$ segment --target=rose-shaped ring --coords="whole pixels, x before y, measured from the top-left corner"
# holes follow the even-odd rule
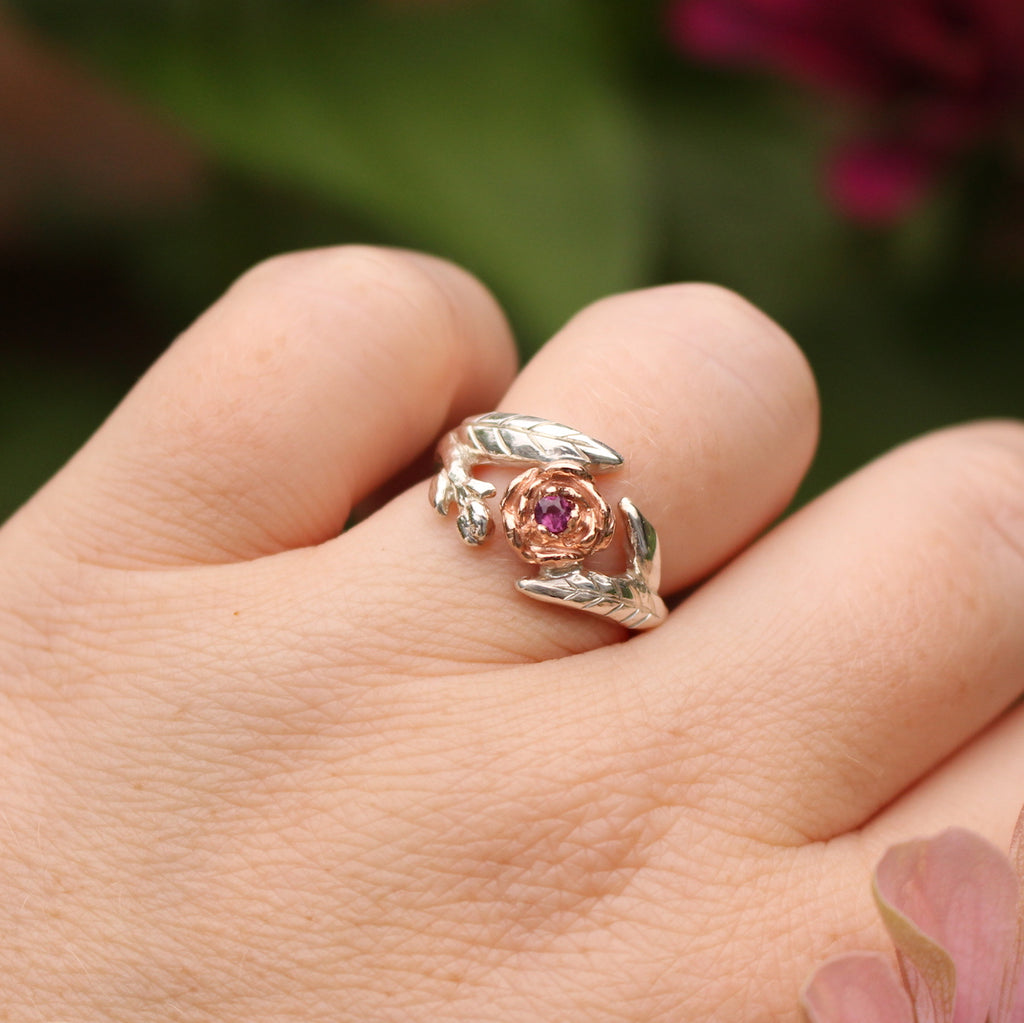
[[[594,475],[620,468],[624,460],[616,451],[570,427],[558,423],[524,415],[491,413],[469,419],[444,437],[437,452],[442,466],[431,485],[431,500],[438,512],[445,517],[454,504],[458,509],[457,523],[462,540],[473,547],[482,544],[493,530],[493,517],[486,500],[496,495],[495,487],[472,476],[478,464],[533,465],[510,482],[500,505],[505,535],[513,550],[528,563],[539,566],[539,575],[517,580],[516,587],[531,598],[561,604],[611,619],[631,629],[649,629],[663,622],[668,610],[657,592],[660,576],[660,553],[655,529],[627,498],[618,505],[624,522],[627,569],[620,575],[608,575],[584,568],[583,560],[608,546],[615,530],[615,514],[594,485]]]
[[[564,461],[528,469],[511,482],[501,503],[502,517],[508,542],[524,560],[537,565],[577,562],[609,545],[614,529],[614,519],[611,509],[594,487],[590,473],[579,463]]]

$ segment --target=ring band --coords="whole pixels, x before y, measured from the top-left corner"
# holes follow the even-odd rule
[[[660,580],[660,552],[655,529],[628,498],[621,499],[618,506],[624,525],[628,564],[624,574],[608,575],[583,568],[584,559],[609,545],[616,527],[615,515],[594,485],[594,476],[620,468],[624,459],[610,447],[568,426],[530,416],[494,412],[468,419],[442,439],[437,452],[442,467],[431,484],[430,499],[440,515],[447,516],[453,504],[458,508],[457,525],[463,542],[474,547],[484,543],[495,527],[487,499],[496,496],[496,487],[473,477],[473,469],[480,464],[531,466],[511,481],[501,501],[501,519],[509,545],[524,561],[538,566],[539,574],[517,580],[516,588],[527,596],[609,618],[630,629],[651,629],[666,619],[667,607],[657,592]]]

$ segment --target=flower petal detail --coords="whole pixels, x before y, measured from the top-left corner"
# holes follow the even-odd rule
[[[889,140],[866,139],[848,143],[833,153],[826,173],[826,186],[831,200],[848,218],[862,223],[879,225],[893,222],[908,213],[923,197],[932,183],[941,163],[929,156],[923,148],[897,144]]]
[[[709,59],[736,60],[758,56],[764,42],[763,34],[758,28],[755,16],[741,4],[723,3],[719,0],[682,0],[670,9],[670,31],[680,46],[692,53]]]
[[[914,1003],[918,1023],[984,1023],[990,1010],[996,1003],[1005,965],[1012,948],[1019,885],[1006,857],[981,837],[963,829],[949,829],[932,839],[914,841],[891,847],[877,867],[874,888],[881,915],[897,948],[900,966]]]
[[[838,154],[828,184],[841,212],[864,223],[888,224],[909,212],[926,195],[928,185],[953,169],[960,156],[992,139],[1011,146],[1024,109],[1024,4],[1017,0],[703,0],[671,0],[667,28],[678,49],[707,62],[764,68],[840,100],[865,126],[866,136],[888,142],[888,151],[854,161]]]
[[[1014,947],[1007,959],[999,1001],[992,1014],[991,1023],[1024,1023],[1024,809],[1022,809],[1016,825],[1010,851],[1010,862],[1016,874],[1018,883],[1017,912],[1017,930]]]
[[[814,973],[801,993],[801,1003],[811,1023],[914,1023],[914,1015],[909,997],[899,982],[889,962],[880,955],[866,952],[846,954],[827,961]]]

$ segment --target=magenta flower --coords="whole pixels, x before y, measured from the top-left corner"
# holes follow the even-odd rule
[[[708,60],[767,68],[843,99],[864,116],[865,127],[832,153],[827,184],[835,201],[848,216],[866,221],[885,222],[907,211],[957,157],[998,132],[1009,132],[1024,119],[1024,3],[1016,0],[677,0],[669,7],[672,38],[687,52]]]
[[[900,979],[886,958],[876,953],[851,953],[828,960],[815,972],[802,993],[802,1004],[811,1023],[993,1023],[1022,1023],[1024,1019],[1024,810],[1016,827],[1009,860],[986,840],[964,829],[950,829],[931,839],[913,841],[890,848],[875,870],[874,892],[883,920],[895,945]]]

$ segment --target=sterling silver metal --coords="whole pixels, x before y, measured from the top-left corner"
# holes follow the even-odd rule
[[[621,468],[624,459],[610,447],[570,427],[536,417],[496,412],[468,419],[442,439],[437,452],[442,466],[430,487],[430,499],[440,516],[447,516],[453,504],[459,509],[456,523],[463,541],[472,547],[484,543],[494,528],[494,519],[486,501],[496,495],[496,487],[473,477],[473,469],[480,464],[537,466],[511,482],[502,503],[508,542],[525,560],[539,564],[539,575],[517,580],[516,589],[534,599],[560,604],[613,620],[630,629],[651,629],[666,619],[667,607],[657,592],[660,582],[660,551],[654,527],[626,497],[618,505],[625,527],[628,568],[622,575],[607,575],[583,568],[583,559],[607,543],[615,524],[611,512],[593,488],[591,477]],[[534,521],[529,495],[541,491],[563,494],[574,521],[565,538],[552,536]],[[542,544],[547,538],[558,548],[554,562],[548,548]],[[575,536],[584,538],[574,547]],[[544,487],[547,472],[551,482]]]

